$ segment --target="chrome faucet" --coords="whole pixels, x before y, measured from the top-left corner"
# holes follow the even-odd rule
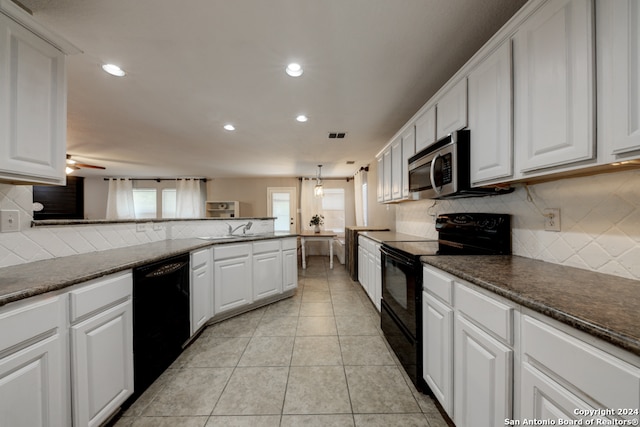
[[[229,236],[234,235],[234,232],[243,227],[242,234],[245,235],[247,230],[251,229],[252,224],[251,220],[245,224],[242,224],[234,228],[228,223],[227,222],[228,228],[228,234]]]

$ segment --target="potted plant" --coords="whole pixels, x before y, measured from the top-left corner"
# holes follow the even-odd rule
[[[323,225],[324,216],[316,214],[311,219],[309,224],[310,226],[314,226],[314,232],[319,234],[320,230],[320,225]]]

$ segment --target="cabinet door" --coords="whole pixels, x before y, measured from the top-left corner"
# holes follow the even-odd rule
[[[618,155],[627,154],[632,151],[640,150],[640,31],[640,3],[636,0],[618,0],[602,6],[612,8],[613,20],[611,40],[611,62],[612,72],[609,82],[612,86],[612,92],[602,91],[603,97],[611,97],[611,111],[605,111],[606,118],[611,120],[612,141],[611,154]],[[635,153],[634,157],[638,157],[640,153]]]
[[[133,346],[132,303],[130,299],[125,302],[71,327],[73,409],[74,425],[83,426],[98,426],[108,419],[133,392]]]
[[[392,199],[392,158],[391,147],[388,147],[383,154],[383,201],[387,202]]]
[[[586,403],[544,374],[528,362],[522,362],[520,394],[520,418],[544,420],[551,419],[575,420],[579,418],[574,411],[577,409],[582,410],[592,410],[596,409]]]
[[[297,255],[296,250],[284,250],[283,253],[283,291],[288,291],[297,288],[298,284],[297,265]]]
[[[437,103],[437,116],[436,127],[437,131],[436,135],[438,140],[448,135],[457,130],[467,127],[467,80],[465,78],[447,91]]]
[[[239,257],[220,260],[216,260],[214,263],[215,312],[216,314],[251,303],[251,286],[252,282],[251,277],[251,260],[249,255]]]
[[[453,309],[439,301],[428,293],[422,292],[423,316],[423,377],[448,415],[453,418],[453,326],[454,318]]]
[[[214,308],[213,287],[213,273],[210,261],[191,271],[191,290],[190,294],[191,306],[191,335],[195,334],[213,315]],[[206,254],[210,256],[210,250],[205,250]]]
[[[366,257],[367,265],[367,278],[368,284],[367,289],[367,293],[369,297],[372,301],[375,301],[375,280],[376,272],[375,255],[369,252]]]
[[[363,248],[362,243],[359,243],[358,250],[358,280],[365,291],[369,294],[368,287],[368,268],[367,253],[365,249]]]
[[[401,165],[402,169],[402,191],[401,198],[408,198],[410,193],[409,192],[408,169],[408,159],[415,154],[415,132],[412,125],[408,130],[403,133],[402,138],[402,161]]]
[[[384,155],[376,158],[377,164],[377,202],[383,202],[384,200]]]
[[[472,184],[476,184],[511,177],[513,172],[512,111],[511,46],[508,40],[485,59],[468,76],[469,102],[469,127],[472,132],[471,143],[470,176]]]
[[[8,180],[32,183],[65,184],[66,118],[66,96],[65,55],[50,44],[4,15],[0,13],[0,85],[3,89],[3,95],[0,99],[0,178]]]
[[[421,116],[417,118],[415,125],[415,149],[416,153],[426,148],[430,145],[436,142],[436,107],[434,104],[424,112]]]
[[[375,266],[375,272],[374,270],[375,277],[371,281],[374,288],[373,297],[376,308],[380,311],[381,309],[382,285],[382,273],[381,264],[380,245],[376,243]]]
[[[514,63],[514,86],[515,142],[518,172],[530,172],[544,168],[568,164],[593,158],[595,154],[594,145],[593,26],[592,0],[558,0],[546,3],[522,24],[513,37]]]
[[[71,408],[67,381],[68,346],[64,324],[64,306],[58,297],[48,297],[40,302],[20,301],[0,308],[0,425],[15,427],[49,427],[69,425],[68,414]]]
[[[504,419],[511,418],[512,411],[513,351],[496,340],[474,325],[463,316],[458,314],[455,319],[454,334],[455,339],[454,390],[454,421],[457,427],[491,427],[503,424]]]
[[[391,147],[391,199],[396,200],[400,199],[402,195],[402,158],[403,160],[402,151],[402,142],[401,138],[398,138],[392,142]]]
[[[281,251],[276,251],[257,254],[253,256],[253,301],[282,293],[282,264]]]

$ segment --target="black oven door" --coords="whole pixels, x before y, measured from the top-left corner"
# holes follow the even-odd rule
[[[382,300],[385,304],[391,313],[401,324],[412,337],[415,341],[417,337],[417,292],[421,286],[420,273],[416,267],[417,263],[412,257],[408,257],[394,251],[387,247],[381,246],[382,264]]]

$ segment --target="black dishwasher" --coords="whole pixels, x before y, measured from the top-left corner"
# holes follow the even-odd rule
[[[189,254],[185,254],[135,268],[133,272],[133,339],[134,361],[134,393],[127,403],[131,403],[144,392],[181,353],[184,345],[190,337]]]

